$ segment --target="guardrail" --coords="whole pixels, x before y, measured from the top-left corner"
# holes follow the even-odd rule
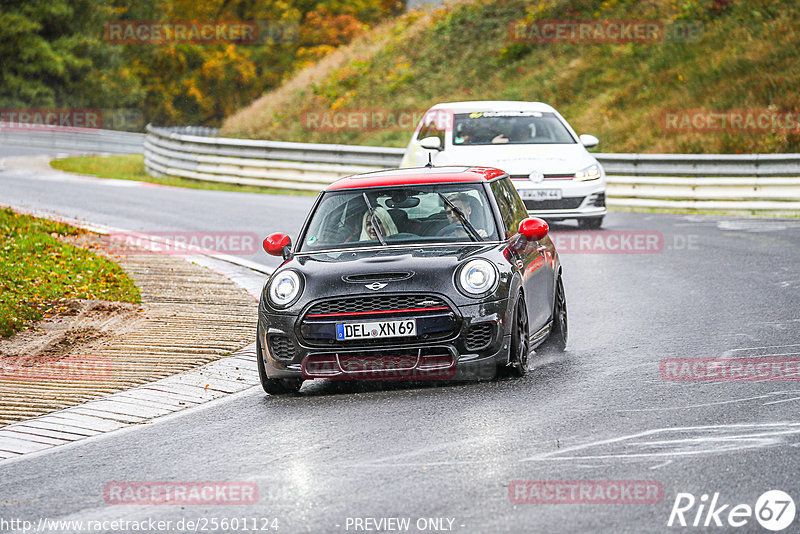
[[[60,152],[83,152],[121,154],[136,153],[142,153],[145,139],[145,134],[119,131],[95,129],[76,129],[53,127],[36,127],[28,129],[8,129],[0,128],[0,144],[7,146],[32,147],[49,149]]]
[[[800,154],[758,154],[712,155],[698,154],[691,155],[677,154],[635,154],[601,153],[595,155],[608,174],[629,175],[704,176],[764,176],[768,177],[781,176],[800,176]]]
[[[767,211],[794,212],[800,210],[800,154],[696,155],[662,154],[598,154],[594,154],[606,170],[608,183],[607,204],[612,207],[639,208],[673,208],[718,211]],[[148,125],[144,148],[146,169],[153,175],[168,176],[297,190],[317,191],[344,175],[399,166],[404,149],[359,146],[279,142],[215,137],[216,132],[210,129],[160,128]]]
[[[145,145],[145,164],[149,173],[158,176],[173,176],[246,185],[254,185],[286,189],[318,191],[340,177],[399,165],[404,149],[322,144],[280,142],[210,137],[188,134],[179,129],[156,128],[148,124]]]
[[[800,154],[693,155],[671,154],[596,154],[597,159],[603,164],[608,176],[607,202],[609,206],[632,208],[667,208],[718,211],[776,211],[789,213],[800,211]]]

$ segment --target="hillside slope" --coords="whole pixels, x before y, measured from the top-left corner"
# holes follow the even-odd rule
[[[688,111],[699,111],[707,121],[711,112],[751,112],[752,116],[793,111],[790,120],[800,111],[798,55],[800,48],[800,13],[793,0],[655,0],[645,3],[632,0],[550,0],[533,5],[522,0],[488,0],[456,4],[427,14],[409,13],[342,49],[224,121],[223,135],[277,140],[363,144],[381,146],[405,146],[412,128],[369,129],[346,127],[315,127],[311,116],[350,118],[364,112],[391,113],[400,120],[413,113],[417,116],[436,102],[467,100],[514,100],[543,101],[556,107],[580,133],[592,133],[601,139],[600,151],[613,152],[741,153],[754,152],[800,152],[800,134],[796,123],[742,122],[739,128],[721,127],[720,119],[710,128],[675,128],[685,123],[666,123],[668,116],[685,120]],[[687,38],[679,36],[639,43],[531,43],[512,40],[511,26],[521,20],[529,25],[551,20],[660,20],[668,29],[676,22],[703,30]]]

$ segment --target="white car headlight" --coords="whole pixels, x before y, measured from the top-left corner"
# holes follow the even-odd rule
[[[600,166],[598,164],[594,164],[575,173],[574,179],[577,181],[583,181],[594,180],[600,178],[601,174]]]
[[[272,304],[278,307],[285,306],[294,300],[298,295],[301,289],[301,280],[297,273],[291,270],[287,270],[281,272],[275,276],[270,284],[269,291],[269,298]]]
[[[469,294],[477,295],[485,293],[494,287],[497,277],[497,271],[493,264],[486,260],[482,259],[476,259],[468,262],[462,266],[459,273],[458,280],[461,288]]]

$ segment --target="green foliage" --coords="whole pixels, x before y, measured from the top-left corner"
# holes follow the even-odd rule
[[[332,50],[402,9],[402,2],[381,0],[88,0],[3,0],[0,22],[0,109],[54,108],[133,109],[140,111],[143,119],[130,126],[140,128],[146,121],[161,124],[219,124],[223,118],[280,83],[297,68],[323,57]],[[104,24],[119,21],[259,21],[268,37],[256,44],[219,43],[215,44],[171,43],[165,44],[121,44],[108,41],[104,36]]]
[[[102,41],[102,32],[96,31],[115,12],[106,2],[89,0],[5,0],[0,16],[0,75],[0,105],[4,108],[106,108],[131,106],[140,98],[139,85],[123,67],[121,50]]]
[[[18,214],[8,209],[0,209],[0,337],[8,336],[57,309],[59,299],[94,299],[130,302],[140,302],[139,293],[133,282],[117,264],[86,249],[67,244],[59,240],[59,236],[75,236],[83,232],[79,229],[60,223]]]

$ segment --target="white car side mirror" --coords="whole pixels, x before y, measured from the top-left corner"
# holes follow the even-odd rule
[[[422,139],[419,143],[422,148],[430,150],[435,150],[439,151],[443,150],[441,140],[439,137],[431,136]]]
[[[591,148],[597,146],[599,142],[598,138],[592,135],[587,134],[583,134],[578,137],[585,148]]]

